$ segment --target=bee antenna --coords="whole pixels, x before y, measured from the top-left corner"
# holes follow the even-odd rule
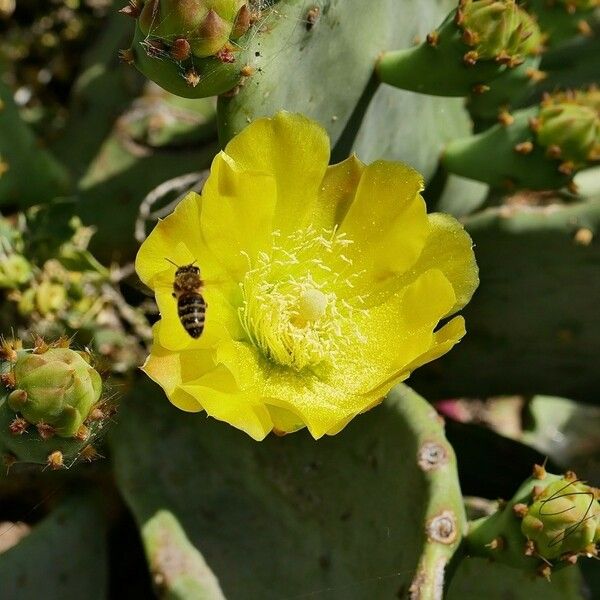
[[[173,265],[177,268],[179,268],[179,265],[178,265],[173,261],[170,259],[165,257],[166,262],[167,261]]]

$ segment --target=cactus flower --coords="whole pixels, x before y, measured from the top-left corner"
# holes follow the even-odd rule
[[[72,437],[78,432],[93,407],[100,399],[102,384],[100,376],[79,353],[68,348],[56,347],[41,353],[31,353],[27,351],[20,351],[12,368],[12,390],[8,396],[8,404],[12,410],[22,415],[27,422],[37,425],[41,423],[52,428],[57,435],[63,437]]]
[[[443,322],[467,304],[479,281],[470,238],[454,218],[440,214],[427,215],[422,197],[423,181],[418,173],[404,164],[380,161],[365,166],[355,156],[328,168],[329,144],[326,132],[316,123],[300,115],[281,112],[272,118],[255,120],[216,156],[201,196],[192,193],[184,198],[171,215],[158,224],[140,248],[135,265],[140,278],[155,292],[162,319],[155,325],[153,349],[143,369],[163,388],[172,403],[186,411],[203,411],[244,431],[259,441],[271,431],[286,434],[306,426],[315,438],[340,431],[355,416],[377,405],[394,384],[406,379],[415,368],[446,353],[465,333],[464,319],[458,316]],[[206,303],[204,330],[197,338],[188,334],[180,321],[173,287],[177,266],[197,265],[205,284],[199,289]]]
[[[549,484],[540,495],[535,498],[521,524],[521,531],[530,540],[534,541],[536,553],[548,560],[556,559],[566,554],[589,553],[600,540],[600,505],[596,496],[598,491],[582,482],[568,478],[562,478]]]

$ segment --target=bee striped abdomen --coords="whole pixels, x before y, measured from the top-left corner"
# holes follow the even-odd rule
[[[199,338],[202,333],[204,328],[206,308],[206,303],[202,295],[198,293],[184,293],[179,296],[177,303],[178,315],[181,323],[185,330],[191,337],[195,339]]]

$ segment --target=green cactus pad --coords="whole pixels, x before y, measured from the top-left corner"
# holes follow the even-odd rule
[[[427,41],[414,48],[384,53],[380,59],[377,70],[382,81],[393,86],[426,94],[446,96],[466,96],[475,91],[485,93],[489,83],[509,69],[518,67],[525,59],[540,54],[542,37],[534,20],[512,0],[467,0],[461,2],[458,8],[450,14],[437,30],[428,34]]]

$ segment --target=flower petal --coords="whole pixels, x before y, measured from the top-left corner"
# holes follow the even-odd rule
[[[225,149],[225,153],[232,158],[240,169],[273,175],[277,189],[277,203],[275,214],[274,228],[286,233],[304,227],[313,211],[329,159],[329,141],[326,131],[317,123],[301,115],[281,111],[271,118],[256,120],[230,141]]]
[[[369,309],[366,313],[358,313],[356,319],[361,330],[368,332],[368,344],[362,351],[365,363],[377,365],[381,371],[378,377],[385,378],[384,373],[388,374],[407,370],[406,366],[412,363],[431,348],[434,341],[434,329],[455,303],[456,299],[452,286],[442,271],[434,268],[424,273],[398,293],[391,296],[384,302]],[[374,378],[376,373],[371,373],[369,377]]]
[[[343,221],[350,206],[354,200],[357,188],[365,168],[364,164],[354,154],[342,162],[327,168],[319,194],[319,199],[315,207],[315,211],[311,219],[316,228],[330,230]]]
[[[172,287],[176,267],[170,261],[178,265],[185,265],[195,261],[201,265],[203,276],[211,278],[219,278],[224,276],[222,272],[206,247],[200,234],[200,221],[201,197],[195,193],[190,193],[183,198],[173,213],[159,222],[141,246],[136,257],[135,267],[139,277],[148,286],[155,290],[155,278],[162,274],[169,273],[169,281],[168,285]]]
[[[424,272],[433,268],[441,270],[452,285],[456,298],[456,302],[445,316],[455,313],[467,304],[471,298],[479,283],[478,270],[473,251],[473,241],[458,220],[449,215],[438,213],[429,214],[430,232],[423,249],[416,262],[407,272],[396,278],[392,278],[372,288],[367,301],[368,304],[378,303],[397,292],[420,276]]]
[[[257,441],[263,440],[273,427],[273,422],[267,408],[256,399],[252,392],[246,393],[240,391],[234,379],[228,369],[223,366],[219,366],[197,380],[181,386],[182,390],[198,399],[203,408],[212,417],[230,424],[245,432]]]
[[[256,256],[258,252],[269,249],[272,238],[273,221],[276,202],[276,182],[271,174],[242,170],[227,154],[221,153],[213,161],[211,172],[202,192],[202,211],[200,220],[204,239],[214,255],[235,280],[239,281],[248,267],[248,262]]]
[[[345,256],[353,262],[351,269],[355,272],[364,271],[356,294],[369,289],[373,284],[409,269],[417,259],[422,250],[430,230],[425,204],[419,192],[423,189],[423,178],[406,164],[378,161],[364,168],[354,200],[340,225],[339,232],[345,234],[354,243],[345,249]]]

